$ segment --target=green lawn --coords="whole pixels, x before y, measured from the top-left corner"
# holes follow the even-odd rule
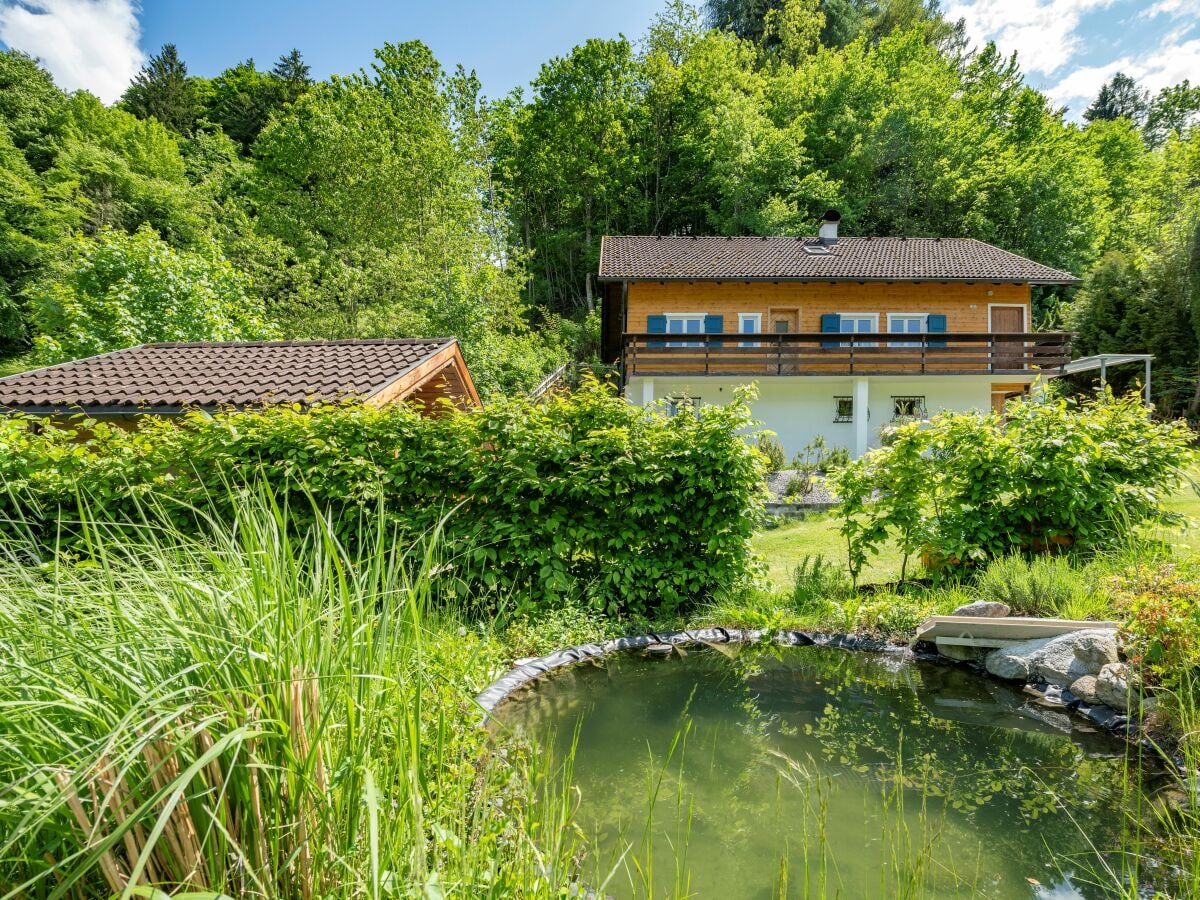
[[[838,530],[839,522],[832,514],[824,513],[755,534],[753,541],[754,550],[767,562],[769,580],[776,589],[787,590],[792,584],[794,568],[808,556],[822,556],[825,561],[844,565],[846,558],[846,545]],[[863,582],[884,582],[898,579],[902,560],[893,542],[888,542],[881,553],[865,568]]]
[[[821,556],[827,561],[844,564],[846,557],[845,543],[838,532],[838,520],[830,514],[820,514],[773,529],[760,532],[753,539],[754,549],[767,563],[770,582],[776,589],[787,590],[791,587],[794,568],[807,556]],[[893,542],[889,542],[866,568],[862,579],[864,583],[895,581],[900,577],[901,558]],[[1200,558],[1200,527],[1168,531],[1162,537],[1175,546],[1181,558]],[[1200,499],[1190,486],[1186,486],[1166,503],[1168,507],[1200,523]],[[1194,472],[1192,477],[1200,481],[1200,472]],[[910,569],[915,565],[919,567],[919,561],[910,561]]]

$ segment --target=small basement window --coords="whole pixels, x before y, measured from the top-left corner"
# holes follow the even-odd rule
[[[835,416],[833,420],[836,423],[844,423],[853,421],[853,398],[848,396],[835,397]]]
[[[893,396],[893,419],[926,418],[925,396]]]

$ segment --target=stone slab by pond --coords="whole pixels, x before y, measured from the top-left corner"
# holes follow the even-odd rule
[[[1117,623],[1028,617],[1000,617],[989,615],[954,615],[929,617],[917,630],[915,639],[979,647],[1005,647],[1021,641],[1051,637],[1081,630],[1117,630]]]

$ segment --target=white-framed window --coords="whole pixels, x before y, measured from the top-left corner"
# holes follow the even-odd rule
[[[702,334],[704,330],[704,313],[665,313],[667,333],[677,335]],[[667,343],[667,347],[695,347],[702,346],[702,342],[692,341],[672,341]]]
[[[849,396],[834,396],[835,408],[834,423],[842,423],[853,422],[854,418],[854,408],[853,397]]]
[[[927,416],[924,396],[893,396],[893,420],[904,419],[923,419]]]
[[[840,332],[845,334],[868,333],[878,332],[879,318],[878,313],[839,313],[840,321],[839,326]],[[857,346],[875,346],[875,343],[864,343]]]
[[[921,334],[926,332],[928,315],[923,313],[888,313],[888,334]],[[913,347],[920,346],[920,341],[889,341],[889,347]]]
[[[762,327],[762,313],[738,313],[738,334],[761,333]],[[758,346],[757,342],[744,341],[739,344],[743,347],[749,347]]]

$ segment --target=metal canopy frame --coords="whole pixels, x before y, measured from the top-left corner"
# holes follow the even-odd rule
[[[1107,371],[1110,366],[1142,362],[1145,368],[1144,393],[1144,402],[1148,408],[1151,404],[1151,369],[1154,356],[1150,354],[1131,354],[1105,353],[1086,357],[1071,361],[1062,368],[1062,374],[1069,375],[1096,370],[1100,371],[1100,390],[1103,392],[1107,385]]]

